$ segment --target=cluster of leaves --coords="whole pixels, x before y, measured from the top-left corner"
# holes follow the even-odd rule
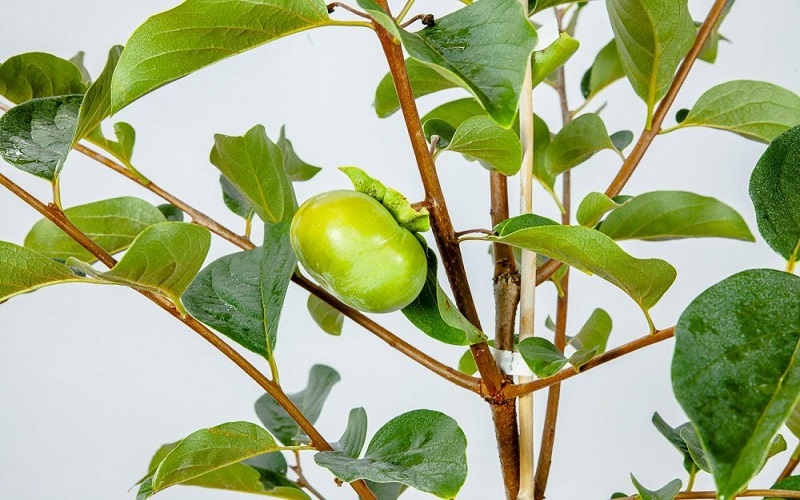
[[[125,252],[117,264],[104,272],[93,267],[95,257],[46,219],[34,225],[22,246],[0,241],[0,301],[49,285],[71,282],[124,285],[162,295],[179,309],[266,359],[278,376],[274,355],[282,306],[298,262],[289,243],[288,228],[298,204],[292,183],[311,179],[320,169],[301,160],[282,128],[276,143],[260,124],[240,136],[216,135],[209,161],[219,170],[223,202],[250,225],[256,215],[264,225],[264,242],[253,249],[227,255],[202,268],[210,243],[210,233],[200,225],[183,222],[183,214],[173,206],[156,207],[137,198],[115,198],[64,209],[64,216],[110,255]],[[106,138],[100,126],[106,118],[152,91],[222,59],[296,32],[348,22],[332,19],[323,1],[239,2],[189,0],[149,19],[133,33],[125,48],[112,47],[104,71],[92,82],[80,62],[41,53],[20,54],[0,65],[0,96],[17,105],[0,118],[0,155],[10,164],[53,183],[55,204],[59,205],[59,175],[72,148],[84,140],[108,152],[143,182],[147,180],[132,164],[135,130],[127,123],[114,124],[114,139]],[[800,391],[800,374],[795,360],[800,333],[800,282],[791,273],[750,269],[716,284],[691,303],[677,324],[673,377],[675,393],[691,421],[674,430],[655,415],[656,426],[683,454],[688,473],[713,473],[721,499],[731,498],[743,488],[778,447],[774,436],[796,408]],[[517,174],[523,161],[517,105],[529,65],[535,85],[555,85],[554,73],[579,49],[574,34],[584,3],[575,3],[567,31],[545,46],[518,0],[479,0],[416,32],[407,31],[371,0],[359,0],[359,5],[405,48],[412,89],[416,97],[458,87],[468,94],[425,112],[421,123],[436,156],[449,150],[491,171],[509,176]],[[630,296],[655,331],[649,313],[676,280],[676,270],[663,259],[640,259],[629,254],[618,241],[716,237],[755,241],[744,220],[733,208],[715,199],[681,190],[611,197],[599,192],[588,193],[577,208],[577,225],[566,225],[532,214],[507,219],[482,240],[528,250],[606,280]],[[800,96],[769,83],[741,79],[712,87],[665,132],[697,126],[721,129],[770,145],[753,172],[750,189],[762,237],[793,269],[800,246],[798,203],[800,163]],[[201,430],[158,451],[139,491],[142,499],[178,483],[289,498],[307,498],[298,482],[289,480],[283,452],[308,448],[308,439],[280,405],[266,395],[255,406],[264,427],[239,421]],[[315,461],[345,482],[367,478],[380,498],[396,498],[408,485],[446,499],[456,496],[466,477],[466,439],[453,418],[428,410],[416,410],[391,420],[375,434],[360,459],[366,436],[366,412],[354,409],[343,437],[332,450],[315,454]],[[685,0],[606,0],[614,39],[602,48],[580,83],[586,105],[612,83],[625,78],[646,105],[645,131],[652,126],[654,108],[666,94],[698,31]],[[534,115],[534,176],[561,207],[554,189],[558,177],[607,149],[622,160],[635,135],[627,130],[610,133],[598,111],[578,114],[555,133],[541,117]],[[462,317],[437,280],[437,254],[427,247],[428,279],[420,296],[402,312],[422,333],[447,344],[463,346],[487,341],[486,336]],[[605,350],[613,321],[599,308],[569,341],[570,357],[541,336],[518,343],[517,351],[534,375],[548,377],[570,364],[576,371]],[[402,196],[358,170],[345,170],[359,190],[375,194],[405,228],[424,231],[428,215],[411,211]],[[331,368],[314,366],[307,389],[290,397],[313,424],[337,376]],[[340,335],[344,318],[332,305],[312,295],[307,304],[312,318],[329,334]],[[375,113],[388,118],[401,107],[389,74],[377,85]],[[653,493],[632,479],[641,498],[673,498],[682,486],[678,480]],[[713,63],[721,36],[717,25],[700,58]],[[569,1],[531,1],[530,14]],[[467,355],[459,365],[463,372],[475,373]]]

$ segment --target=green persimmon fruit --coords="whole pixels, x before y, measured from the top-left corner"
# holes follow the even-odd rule
[[[411,232],[399,226],[388,210],[374,198],[356,191],[338,190],[316,195],[305,202],[294,215],[290,230],[290,242],[301,264],[324,288],[350,306],[363,311],[379,313],[396,311],[410,304],[422,290],[427,276],[426,256],[421,244]]]

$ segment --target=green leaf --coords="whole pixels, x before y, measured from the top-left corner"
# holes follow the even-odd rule
[[[149,18],[131,36],[114,73],[112,83],[112,111],[116,112],[149,92],[220,60],[294,33],[332,23],[323,0],[256,0],[245,2],[231,2],[224,0],[187,0],[174,8]]]
[[[735,80],[713,87],[702,95],[686,116],[684,120],[670,130],[695,126],[703,126],[729,131],[759,142],[768,143],[783,132],[800,123],[800,96],[793,92],[768,82],[743,80]]]
[[[446,150],[462,153],[469,158],[477,159],[482,166],[488,170],[502,173],[506,175],[514,175],[519,171],[522,160],[522,148],[519,138],[515,132],[500,126],[491,118],[484,116],[477,116],[466,120],[458,127]]]
[[[477,116],[486,116],[486,112],[477,100],[470,97],[448,102],[435,108],[422,117],[421,122],[423,125],[432,120],[439,120],[448,124],[455,130],[465,121],[470,118]],[[430,139],[427,135],[425,136]]]
[[[800,491],[800,476],[789,476],[777,482],[773,485],[771,489],[785,490],[792,491]],[[768,497],[763,500],[789,500],[785,498],[772,497]]]
[[[596,230],[578,226],[542,225],[534,227],[523,228],[502,236],[489,237],[490,240],[530,250],[561,262],[589,274],[595,274],[620,288],[633,298],[645,313],[655,305],[676,278],[676,270],[665,261],[657,259],[638,259],[624,252],[613,240]]]
[[[473,375],[478,372],[478,368],[475,362],[474,358],[470,349],[467,349],[464,353],[459,360],[457,367],[459,371],[468,375]]]
[[[782,134],[773,141],[759,160],[750,178],[749,193],[754,205],[759,231],[769,246],[788,261],[794,262],[800,240],[800,125]]]
[[[183,301],[187,310],[200,321],[230,338],[247,349],[271,359],[277,340],[278,327],[288,285],[297,263],[296,257],[289,242],[289,221],[265,225],[264,245],[254,249],[236,253],[219,258],[201,271],[184,294]]]
[[[655,241],[697,237],[715,237],[754,241],[753,236],[742,217],[731,207],[713,198],[682,191],[656,191],[636,196],[611,212],[597,229],[615,240],[636,239]]]
[[[115,140],[111,140],[105,136],[100,126],[97,127],[90,131],[86,137],[87,140],[108,152],[134,173],[141,177],[141,175],[133,166],[131,162],[136,135],[133,127],[129,124],[125,122],[116,122],[113,127]]]
[[[52,182],[58,176],[71,149],[71,141],[77,121],[80,104],[83,97],[79,95],[39,98],[28,101],[13,108],[0,117],[0,156],[17,168]]]
[[[547,164],[547,153],[552,139],[547,123],[537,115],[534,115],[534,144],[536,144],[533,154],[534,156],[533,176],[544,186],[551,195],[555,197],[553,189],[556,178],[556,175],[549,171]]]
[[[411,57],[446,72],[448,80],[455,82],[472,93],[481,103],[492,118],[502,126],[510,127],[515,118],[524,76],[537,40],[536,31],[526,17],[522,7],[516,0],[485,0],[474,3],[436,20],[435,26],[428,27],[416,33],[401,30],[402,42]],[[497,33],[504,33],[498,38]]]
[[[678,479],[673,480],[663,487],[655,491],[651,491],[640,484],[631,473],[631,479],[638,493],[641,500],[673,500],[681,490],[682,482]]]
[[[309,180],[322,170],[321,168],[307,163],[300,159],[296,153],[292,144],[285,136],[285,126],[281,126],[280,135],[277,144],[282,152],[282,158],[284,170],[291,180],[296,182]]]
[[[184,222],[184,212],[177,207],[169,203],[161,204],[156,207],[169,222]]]
[[[339,375],[334,369],[324,365],[314,365],[310,370],[307,386],[304,390],[288,396],[303,414],[312,424],[316,422],[320,414],[325,401],[334,385],[341,380]],[[267,429],[283,444],[289,446],[298,444],[303,436],[302,432],[296,423],[280,405],[268,394],[264,394],[255,402],[255,410],[258,417]]]
[[[319,327],[325,332],[331,335],[340,336],[342,332],[344,317],[341,313],[326,302],[312,294],[308,296],[307,304],[307,308],[312,318]]]
[[[596,308],[576,335],[570,339],[568,344],[578,350],[595,350],[595,355],[605,352],[608,339],[612,329],[613,323],[609,314],[604,310],[600,308]]]
[[[565,64],[578,49],[580,44],[577,40],[571,37],[568,33],[562,32],[554,42],[543,50],[534,52],[533,56],[532,73],[532,84],[534,87],[545,80],[556,70]]]
[[[81,107],[78,121],[72,142],[73,146],[101,124],[101,122],[111,114],[111,82],[113,74],[124,48],[117,44],[110,49],[105,67],[100,75],[91,85],[86,92]]]
[[[396,500],[408,487],[407,485],[400,483],[396,483],[392,482],[388,483],[379,483],[367,480],[366,483],[372,492],[374,493],[378,500]]]
[[[655,105],[666,93],[671,83],[677,67],[692,45],[696,35],[696,30],[688,8],[688,0],[606,0],[608,10],[622,66],[635,91],[646,103],[648,110],[648,128]]]
[[[158,208],[143,200],[131,197],[119,197],[64,209],[64,214],[68,220],[109,254],[115,254],[128,248],[139,234],[148,227],[167,220]],[[41,219],[34,225],[25,238],[25,246],[52,259],[65,260],[72,257],[85,262],[93,262],[97,260],[89,251],[79,244],[48,219]]]
[[[687,443],[681,435],[682,430],[687,430],[694,431],[693,427],[691,427],[691,423],[687,422],[675,428],[671,427],[656,411],[652,417],[652,423],[661,434],[680,452],[683,457],[683,464],[686,471],[691,473],[699,468],[694,460]]]
[[[79,70],[73,63],[50,54],[39,52],[31,52],[11,57],[0,65],[0,95],[16,105],[35,98],[82,94],[86,91],[86,86]]]
[[[338,452],[318,452],[314,457],[317,464],[328,469],[341,480],[348,482],[365,479],[382,483],[399,482],[441,498],[454,498],[464,483],[467,471],[466,454],[466,438],[455,420],[441,413],[430,410],[415,410],[396,417],[379,429],[372,439],[363,459],[355,459]]]
[[[529,12],[532,15],[539,12],[549,8],[568,3],[573,3],[578,0],[528,0],[528,4]]]
[[[708,461],[708,458],[703,448],[696,430],[689,423],[679,430],[680,437],[685,443],[691,458],[697,469],[711,473],[711,467]]]
[[[66,266],[34,251],[5,241],[0,241],[0,303],[19,294],[31,292],[43,287],[62,283],[86,281],[74,273]]]
[[[573,367],[578,372],[581,368],[598,354],[598,350],[595,348],[590,349],[581,349],[577,350],[569,357],[568,361]]]
[[[197,431],[189,435],[170,451],[157,467],[152,480],[153,491],[158,492],[174,485],[179,484],[254,456],[281,449],[269,433],[259,426],[246,422],[230,422],[214,427]]]
[[[228,179],[224,175],[220,175],[219,180],[222,192],[223,200],[227,208],[231,210],[234,213],[245,219],[251,219],[254,213],[253,209],[236,186]]]
[[[433,137],[438,136],[438,142],[435,146],[437,150],[442,150],[447,148],[450,144],[457,130],[447,122],[437,119],[432,119],[424,122],[423,127],[423,132],[429,143],[433,144]],[[492,120],[487,117],[490,121]]]
[[[797,406],[795,406],[789,416],[786,422],[786,426],[792,433],[796,437],[800,437],[800,408]]]
[[[410,304],[401,310],[405,317],[421,331],[427,335],[441,342],[452,345],[469,345],[486,341],[487,337],[464,317],[452,302],[438,283],[437,274],[437,261],[435,253],[430,248],[426,248],[426,254],[428,262],[428,270],[426,282],[418,297]]]
[[[615,40],[612,40],[600,50],[591,67],[586,71],[581,82],[581,90],[584,98],[588,99],[593,97],[602,90],[618,80],[624,78],[626,74],[621,62],[618,48]]]
[[[611,142],[612,142],[616,150],[621,151],[628,147],[632,143],[634,136],[633,132],[629,130],[621,130],[610,135]]]
[[[605,214],[622,206],[603,193],[595,192],[590,192],[580,203],[576,213],[576,219],[579,224],[586,227],[595,227]]]
[[[532,337],[521,340],[517,346],[519,352],[523,359],[534,374],[538,377],[542,378],[552,376],[563,368],[568,362],[567,358],[547,339],[540,337]]]
[[[446,77],[437,69],[414,59],[406,59],[406,66],[414,97],[417,98],[443,90],[459,86]],[[381,118],[387,118],[400,109],[400,104],[392,78],[391,73],[387,73],[382,79],[376,90],[374,101],[375,113]]]
[[[84,88],[90,84],[92,80],[87,68],[85,67],[84,60],[85,54],[83,51],[79,51],[71,58],[68,60],[76,67],[77,67],[80,73],[82,81],[84,82],[85,86]],[[74,92],[68,92],[71,93],[76,93]]]
[[[210,232],[205,228],[194,224],[178,222],[164,222],[148,226],[136,237],[123,257],[109,272],[98,272],[82,262],[72,259],[68,259],[68,265],[74,265],[88,274],[105,280],[159,293],[170,299],[179,309],[183,309],[180,298],[200,269],[207,254],[210,244]]]
[[[672,366],[672,381],[676,397],[697,430],[714,474],[720,500],[732,499],[761,468],[767,456],[771,441],[796,404],[800,394],[800,366],[797,361],[798,342],[800,338],[800,278],[784,272],[762,269],[741,272],[718,283],[699,295],[683,313],[675,328],[676,343]]]
[[[358,458],[366,441],[367,427],[368,424],[366,411],[362,408],[355,408],[350,411],[346,428],[343,435],[338,441],[330,444],[334,450],[352,458]]]
[[[600,151],[607,149],[616,151],[613,143],[610,138],[605,125],[598,115],[591,113],[587,113],[576,118],[563,127],[553,138],[547,148],[545,159],[547,169],[553,176],[558,175],[584,162]]]
[[[730,41],[719,33],[720,27],[734,3],[734,0],[729,0],[724,7],[722,12],[718,20],[712,29],[710,35],[704,44],[700,53],[698,59],[712,64],[716,62],[718,51],[718,45],[721,40]],[[696,26],[699,28],[700,24],[696,22]]]
[[[295,208],[295,199],[290,180],[283,167],[282,149],[270,140],[263,125],[256,125],[242,136],[227,136],[220,134],[215,134],[215,144],[210,155],[210,160],[237,189],[259,217],[266,223],[278,222],[292,216]]]

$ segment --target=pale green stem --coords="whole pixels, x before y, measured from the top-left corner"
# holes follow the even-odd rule
[[[404,6],[399,13],[396,18],[396,21],[399,25],[408,13],[412,7],[415,1],[416,0],[407,0],[406,4]]]

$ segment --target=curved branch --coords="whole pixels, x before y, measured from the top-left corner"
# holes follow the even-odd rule
[[[270,380],[240,354],[191,315],[182,316],[174,304],[167,299],[155,293],[137,289],[137,291],[146,297],[197,333],[237,365],[252,379],[276,400],[306,434],[310,437],[315,448],[321,451],[334,451],[331,446],[276,383]],[[116,264],[116,260],[70,222],[61,211],[44,204],[4,175],[0,174],[0,184],[52,222],[106,266],[112,267]],[[357,493],[365,498],[375,500],[376,498],[363,481],[349,483]]]

